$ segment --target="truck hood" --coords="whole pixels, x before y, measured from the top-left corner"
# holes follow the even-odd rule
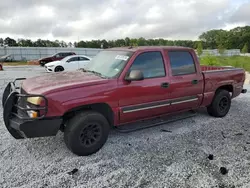
[[[52,58],[51,56],[47,56],[49,57],[44,57],[37,60],[39,61],[44,60],[48,60]]]
[[[32,94],[46,94],[51,93],[57,91],[61,91],[72,88],[88,86],[95,85],[103,84],[108,82],[108,79],[105,79],[98,76],[94,74],[80,71],[64,71],[66,72],[52,73],[45,75],[34,77],[29,78],[23,81],[22,85],[22,89],[27,93]]]

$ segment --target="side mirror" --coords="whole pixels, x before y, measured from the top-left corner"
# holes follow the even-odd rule
[[[144,79],[144,77],[142,71],[138,70],[131,70],[125,78],[126,81],[139,81]]]

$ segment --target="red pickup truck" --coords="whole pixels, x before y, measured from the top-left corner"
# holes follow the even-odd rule
[[[20,89],[14,80],[7,85],[3,95],[2,103],[4,107],[4,122],[11,135],[17,139],[51,136],[55,136],[60,129],[64,134],[64,139],[67,146],[73,153],[83,156],[95,153],[105,144],[111,127],[122,128],[128,125],[135,126],[143,122],[143,126],[147,127],[155,121],[168,115],[197,109],[201,107],[206,107],[209,115],[216,117],[224,117],[229,111],[231,104],[231,99],[248,91],[243,86],[245,78],[245,73],[243,69],[237,68],[201,66],[193,49],[181,47],[128,47],[107,49],[99,52],[84,69],[72,72],[64,72],[30,78],[16,79],[23,80]]]

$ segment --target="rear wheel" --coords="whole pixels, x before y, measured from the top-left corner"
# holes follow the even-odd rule
[[[55,72],[59,72],[64,71],[64,68],[62,66],[58,66],[56,67],[55,68]]]
[[[207,108],[207,110],[208,114],[214,117],[222,117],[226,116],[230,109],[231,105],[231,98],[230,93],[226,90],[218,90],[216,93],[214,98],[212,102]]]
[[[95,153],[101,149],[106,142],[107,140],[110,128],[109,124],[106,118],[101,114],[97,112],[93,111],[84,111],[86,112],[81,112],[76,115],[66,123],[66,127],[64,133],[64,140],[67,147],[75,154],[81,156],[86,156]]]

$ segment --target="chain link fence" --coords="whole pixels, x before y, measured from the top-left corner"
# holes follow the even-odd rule
[[[39,59],[48,56],[50,56],[56,53],[61,52],[74,52],[79,55],[86,55],[90,57],[94,57],[98,52],[102,50],[101,48],[73,48],[43,47],[0,47],[0,57],[7,55],[10,55],[10,59],[11,59],[15,61],[26,61]],[[232,49],[230,50],[225,50],[223,54],[223,56],[230,56],[241,55],[240,49]],[[216,56],[220,56],[221,55],[217,49],[213,49],[215,50],[203,50],[203,52],[202,56],[209,54],[212,55]]]
[[[218,56],[236,56],[241,55],[241,53],[240,49],[235,49],[225,50],[221,55],[218,49],[213,49],[211,50],[203,50],[203,52],[201,56],[205,56],[209,54],[209,55]],[[197,52],[195,49],[196,53],[197,53]]]
[[[78,55],[86,55],[90,57],[94,57],[101,49],[85,48],[68,48],[44,47],[0,47],[0,57],[7,55],[10,55],[10,59],[14,60],[15,61],[26,61],[39,59],[48,56],[50,56],[56,53],[61,52],[74,52]]]

